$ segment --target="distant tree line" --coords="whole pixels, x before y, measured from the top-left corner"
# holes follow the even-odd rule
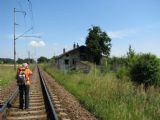
[[[28,63],[35,63],[35,60],[33,59],[25,58],[27,59],[18,58],[16,62],[17,64]],[[0,58],[0,64],[14,64],[14,59],[8,58]]]
[[[45,63],[49,62],[49,59],[46,57],[42,56],[38,58],[37,61],[39,63]]]
[[[19,59],[15,62],[19,64],[26,63],[33,63],[37,62],[33,59],[25,58],[26,59],[17,58]]]
[[[34,59],[24,58],[26,59],[18,58],[16,61],[17,64],[28,63],[36,63],[36,61]],[[50,58],[50,59],[46,57],[42,56],[38,58],[37,61],[37,63],[46,63],[50,61],[54,61],[55,57]],[[0,64],[14,64],[14,59],[8,58],[0,58]]]
[[[14,60],[9,58],[0,58],[0,64],[13,64],[14,62]]]
[[[38,64],[45,63],[49,63],[47,62],[54,63],[55,61],[55,56],[51,57],[53,58],[49,58],[42,56],[38,58],[37,61]]]

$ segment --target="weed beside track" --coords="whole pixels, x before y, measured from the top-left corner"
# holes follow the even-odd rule
[[[134,85],[131,81],[127,80],[118,80],[115,75],[114,73],[110,73],[103,75],[102,75],[97,71],[96,76],[94,71],[92,71],[88,74],[79,73],[75,72],[70,72],[66,73],[62,71],[56,69],[48,65],[44,65],[46,66],[43,66],[44,70],[48,72],[57,81],[62,85],[64,86],[64,88],[74,95],[85,107],[100,119],[106,120],[136,120],[151,120],[160,119],[160,97],[159,90],[158,90],[152,86],[149,87],[147,91],[144,90],[144,86],[143,85],[139,86]]]

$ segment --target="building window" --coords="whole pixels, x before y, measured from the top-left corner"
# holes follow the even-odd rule
[[[75,59],[73,59],[72,62],[73,65],[77,64],[76,63]]]
[[[66,57],[69,57],[69,54],[66,54]]]
[[[68,65],[69,64],[69,60],[66,59],[65,61],[65,65]]]

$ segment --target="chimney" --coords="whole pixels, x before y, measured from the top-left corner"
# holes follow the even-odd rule
[[[79,48],[78,42],[77,44],[77,48]]]
[[[63,55],[65,52],[65,48],[63,48]]]
[[[76,44],[74,43],[73,45],[73,49],[75,49],[76,48]]]

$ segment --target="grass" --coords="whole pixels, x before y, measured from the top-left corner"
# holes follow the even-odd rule
[[[14,69],[14,67],[9,65],[0,65],[0,86],[3,87],[11,82],[15,80],[16,72]]]
[[[160,95],[158,90],[153,87],[154,86],[149,87],[147,91],[144,90],[144,86],[143,85],[139,86],[135,86],[130,80],[117,80],[115,73],[110,73],[103,75],[98,71],[100,70],[96,70],[96,75],[94,70],[91,70],[90,74],[86,74],[75,72],[63,73],[65,72],[58,70],[54,68],[49,65],[42,65],[43,69],[46,71],[60,83],[67,90],[71,93],[81,102],[83,106],[95,115],[98,119],[103,120],[159,120],[160,118]]]
[[[16,75],[16,71],[15,71],[13,66],[5,64],[5,65],[0,64],[0,87],[4,87],[12,82],[14,82],[15,81],[16,83]],[[30,68],[33,69],[34,65],[30,65]]]

